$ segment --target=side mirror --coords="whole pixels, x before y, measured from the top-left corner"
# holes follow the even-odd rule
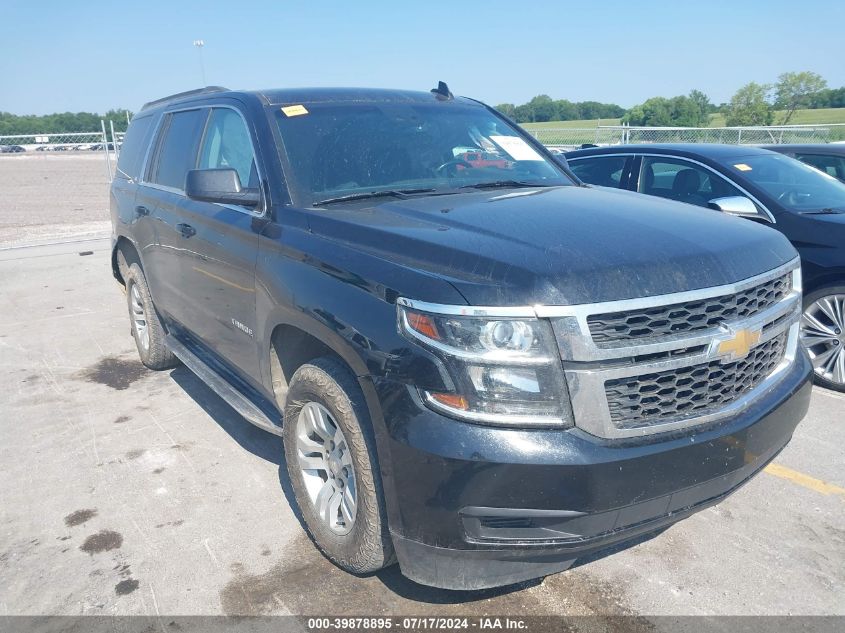
[[[751,200],[743,196],[731,196],[712,199],[708,203],[708,207],[725,213],[742,217],[757,218],[763,218],[756,206]]]
[[[221,204],[228,204],[249,207],[256,207],[260,202],[260,191],[256,188],[242,188],[237,171],[230,168],[189,170],[186,177],[185,192],[188,198],[195,200]]]

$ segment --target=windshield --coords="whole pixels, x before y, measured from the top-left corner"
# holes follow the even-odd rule
[[[792,158],[772,153],[764,155],[753,155],[720,161],[741,180],[748,180],[774,198],[787,209],[796,212],[817,211],[825,209],[845,210],[845,185],[836,179]]]
[[[290,165],[288,179],[300,203],[311,205],[345,196],[356,198],[375,192],[391,191],[422,195],[453,191],[486,183],[501,183],[502,187],[528,184],[542,186],[574,184],[560,169],[523,139],[515,129],[483,107],[453,103],[359,103],[305,104],[273,109]]]

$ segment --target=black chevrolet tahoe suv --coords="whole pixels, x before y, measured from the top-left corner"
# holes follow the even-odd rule
[[[244,92],[211,87],[149,103],[132,119],[111,189],[114,275],[125,287],[132,332],[143,364],[155,370],[183,362],[249,421],[283,437],[285,463],[304,526],[324,555],[354,574],[372,572],[398,560],[403,574],[423,584],[464,590],[503,585],[566,569],[575,559],[663,528],[723,499],[766,465],[787,444],[809,404],[811,366],[798,341],[802,281],[796,251],[780,233],[753,223],[670,201],[585,186],[518,126],[478,101],[452,96],[444,84],[429,92],[352,89],[297,89]]]

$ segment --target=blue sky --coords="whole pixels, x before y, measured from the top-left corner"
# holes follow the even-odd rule
[[[0,110],[19,114],[64,111],[104,111],[115,106],[136,110],[145,101],[202,84],[198,51],[191,42],[202,37],[207,83],[236,88],[343,85],[427,89],[443,78],[454,92],[491,103],[523,102],[542,92],[558,99],[612,101],[628,108],[654,95],[671,96],[700,88],[716,103],[728,100],[735,90],[748,81],[772,82],[784,71],[811,70],[821,74],[833,88],[845,85],[845,0],[716,0],[558,1],[510,2],[463,0],[386,1],[218,1],[144,0],[137,2],[3,0],[0,46]]]

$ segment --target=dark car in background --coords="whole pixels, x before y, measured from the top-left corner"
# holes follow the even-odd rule
[[[797,159],[845,183],[845,143],[833,143],[831,144],[796,144],[766,145],[762,147]]]
[[[576,150],[565,155],[571,170],[584,181],[594,185],[624,189],[717,210],[749,218],[778,230],[788,237],[801,255],[804,287],[804,314],[802,320],[802,339],[812,359],[818,385],[845,392],[845,219],[845,184],[788,156],[755,147],[712,144],[642,144]]]
[[[26,149],[19,145],[0,145],[0,153],[22,153],[26,151]]]

